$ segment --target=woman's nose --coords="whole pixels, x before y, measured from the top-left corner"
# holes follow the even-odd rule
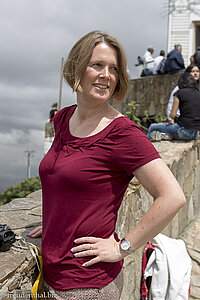
[[[101,75],[104,77],[109,77],[110,75],[109,71],[109,67],[105,66],[106,67],[102,68],[100,76]]]

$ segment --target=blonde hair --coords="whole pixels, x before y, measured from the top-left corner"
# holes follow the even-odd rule
[[[63,75],[65,79],[71,88],[75,91],[80,90],[81,92],[80,82],[92,55],[94,48],[100,43],[105,43],[112,47],[116,50],[118,58],[119,70],[119,80],[111,99],[115,100],[119,102],[123,100],[128,90],[129,84],[129,77],[127,71],[127,63],[125,54],[123,49],[119,42],[115,38],[108,34],[97,30],[88,33],[75,43],[71,50],[67,59],[64,64],[63,71]]]

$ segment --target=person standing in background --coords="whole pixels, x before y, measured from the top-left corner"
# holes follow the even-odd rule
[[[198,46],[196,51],[194,55],[194,64],[198,66],[200,69],[200,46]]]
[[[53,121],[55,115],[58,111],[57,106],[58,108],[58,103],[56,102],[54,103],[53,103],[51,107],[52,107],[51,111],[49,112],[49,116],[50,122],[54,122]]]

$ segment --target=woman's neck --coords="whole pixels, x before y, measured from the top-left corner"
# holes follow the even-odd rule
[[[77,107],[74,113],[74,117],[80,122],[91,121],[89,120],[95,119],[97,119],[96,120],[105,116],[112,110],[112,108],[108,102],[103,103],[98,105],[89,106],[84,105],[84,104],[77,101]]]

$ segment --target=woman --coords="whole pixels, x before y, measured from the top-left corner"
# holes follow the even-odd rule
[[[187,68],[184,74],[180,78],[178,84],[178,88],[175,87],[174,92],[174,96],[171,111],[168,112],[170,119],[170,123],[159,123],[151,124],[148,131],[147,135],[149,139],[157,141],[163,139],[188,140],[194,140],[198,138],[199,134],[198,132],[200,128],[200,121],[199,117],[200,111],[200,102],[199,79],[199,67],[190,64]],[[175,117],[177,119],[176,124],[174,121]],[[187,119],[186,123],[181,120]],[[178,113],[178,119],[177,116],[177,111]],[[195,118],[195,123],[193,122]]]
[[[185,198],[179,185],[153,146],[143,132],[131,121],[108,103],[110,99],[120,102],[124,97],[128,89],[128,79],[125,54],[121,46],[117,40],[108,34],[98,31],[93,31],[84,36],[74,45],[65,63],[63,73],[67,82],[77,94],[77,104],[60,110],[56,115],[54,121],[56,135],[53,145],[40,164],[40,173],[43,195],[43,214],[42,247],[44,266],[44,279],[49,290],[55,299],[119,299],[122,287],[122,272],[123,258],[145,244],[162,230],[185,203]],[[118,211],[126,189],[133,176],[137,178],[155,199],[155,202],[139,223],[120,241],[115,232],[115,227]],[[35,237],[41,234],[41,228],[37,228],[29,236]]]
[[[173,90],[170,95],[169,101],[167,109],[167,116],[169,123],[174,123],[174,119],[172,119],[170,118],[170,114],[172,109],[174,97],[175,92],[178,91],[179,87],[177,84]],[[185,71],[186,72],[191,74],[197,82],[197,83],[199,87],[199,70],[198,66],[192,64],[188,66]],[[180,110],[178,108],[176,115],[177,119],[178,118],[180,114]]]

